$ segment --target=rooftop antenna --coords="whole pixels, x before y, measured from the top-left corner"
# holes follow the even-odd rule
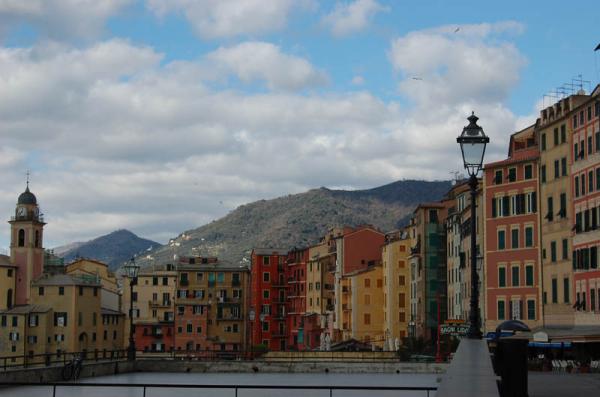
[[[585,84],[588,88],[588,92],[591,88],[591,82],[588,80],[584,80],[582,74],[580,74],[573,78],[572,77],[572,82],[574,86],[579,88],[579,91],[584,91],[584,86]]]
[[[26,189],[29,190],[29,183],[30,175],[30,171],[31,170],[27,169],[26,176]]]

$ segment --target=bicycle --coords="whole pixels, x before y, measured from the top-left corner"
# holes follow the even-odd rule
[[[73,358],[70,362],[66,363],[62,370],[62,376],[63,380],[67,381],[73,379],[75,380],[79,379],[82,367],[82,362],[83,360],[81,355],[78,355],[73,357]]]

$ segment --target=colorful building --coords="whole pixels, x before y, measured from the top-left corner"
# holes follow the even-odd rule
[[[251,341],[252,345],[262,345],[271,350],[276,351],[286,350],[286,335],[285,331],[287,307],[287,291],[289,284],[288,276],[286,271],[287,251],[282,249],[256,248],[252,250],[251,259],[250,294],[250,310],[254,310],[255,318],[250,324]]]
[[[573,279],[575,296],[575,325],[600,326],[600,270],[598,255],[600,244],[600,233],[599,229],[600,219],[600,86],[597,86],[587,101],[573,109],[570,123],[573,130],[571,153],[573,159],[571,168],[572,206],[571,210],[574,215],[573,230],[573,262],[574,275]]]
[[[385,243],[382,248],[383,296],[383,321],[382,334],[387,344],[386,349],[390,349],[389,343],[391,339],[395,350],[396,340],[400,343],[408,334],[408,324],[410,317],[410,270],[408,262],[408,258],[410,254],[411,242],[410,235],[407,229],[385,234]]]
[[[439,322],[447,318],[446,297],[447,282],[446,277],[446,240],[444,223],[447,213],[447,209],[444,203],[422,203],[415,209],[409,228],[413,244],[409,257],[411,285],[411,300],[409,328],[409,336],[416,338],[422,338],[426,340],[435,340]]]
[[[347,309],[344,314],[348,316],[343,319],[349,322],[349,326],[344,333],[344,340],[353,339],[382,348],[385,341],[385,332],[381,325],[384,323],[384,311],[382,310],[384,303],[384,295],[383,274],[381,260],[369,265],[365,268],[353,271],[344,276],[345,281],[344,286],[348,285],[349,293],[349,297]]]
[[[542,283],[542,294],[544,325],[552,327],[574,325],[574,307],[573,269],[571,257],[573,209],[572,205],[571,176],[573,130],[571,120],[572,110],[589,98],[584,95],[571,95],[540,111],[540,116],[535,124],[539,138],[540,157],[539,164],[540,220]]]
[[[535,126],[531,126],[511,135],[508,159],[484,165],[485,257],[485,330],[494,331],[497,325],[508,319],[516,319],[524,321],[531,329],[542,324],[541,299],[541,274],[539,245],[538,188],[538,164],[539,158],[538,137],[535,132]]]
[[[275,314],[276,319],[286,319],[287,325],[282,326],[279,321],[277,332],[273,335],[277,337],[284,334],[287,338],[287,344],[280,346],[281,350],[306,350],[306,345],[304,333],[304,328],[305,316],[307,308],[307,263],[309,259],[309,248],[293,249],[288,253],[286,274],[288,283],[287,294],[287,302],[286,301],[286,290],[279,289],[276,303],[284,301],[287,303],[287,316],[286,317],[285,306],[279,305]],[[319,291],[322,287],[321,282],[316,282],[312,287]]]
[[[245,317],[247,313],[247,303],[248,267],[241,265],[233,265],[220,261],[214,257],[181,257],[177,266],[177,282],[175,304],[175,350],[180,351],[194,352],[211,351],[241,351],[246,349]]]

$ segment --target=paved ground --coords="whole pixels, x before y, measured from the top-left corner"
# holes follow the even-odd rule
[[[568,396],[585,397],[600,396],[600,373],[586,374],[575,374],[551,372],[529,372],[529,397],[557,397]]]

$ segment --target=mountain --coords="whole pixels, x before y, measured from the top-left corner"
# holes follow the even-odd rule
[[[55,248],[54,253],[58,256],[64,258],[67,263],[79,257],[94,259],[107,263],[111,270],[116,269],[135,254],[139,255],[145,253],[150,247],[154,248],[161,245],[153,241],[141,238],[127,230],[118,230],[111,233],[83,243],[74,243]],[[65,250],[69,245],[74,247]]]
[[[74,251],[85,243],[86,242],[74,242],[68,244],[56,247],[52,249],[55,255],[61,257],[70,251]]]
[[[146,258],[139,258],[143,266],[153,263],[163,263],[171,261],[174,255],[192,255],[215,256],[233,263],[238,263],[243,260],[247,261],[253,247],[274,247],[288,249],[294,247],[303,247],[317,243],[327,230],[335,226],[354,226],[370,224],[385,232],[393,230],[404,224],[419,203],[440,200],[451,187],[450,181],[436,181],[432,182],[411,180],[403,180],[372,189],[355,191],[333,190],[325,188],[314,189],[307,192],[268,200],[262,200],[241,206],[231,212],[227,216],[195,229],[187,231],[174,238],[172,243],[148,252]]]

